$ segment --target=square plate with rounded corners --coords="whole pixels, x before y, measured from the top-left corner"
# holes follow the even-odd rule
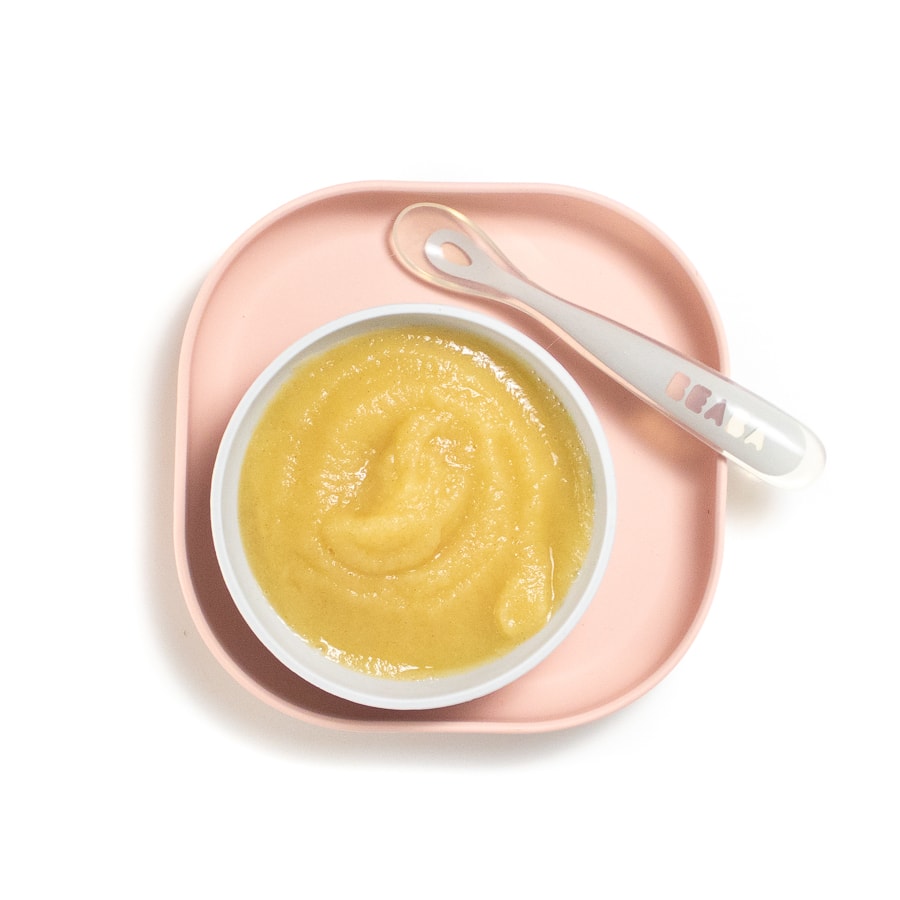
[[[392,256],[387,238],[395,216],[409,204],[426,200],[448,204],[471,216],[529,278],[553,293],[615,319],[719,370],[725,370],[724,341],[715,308],[692,266],[664,235],[630,210],[597,195],[567,187],[542,185],[387,183],[341,185],[303,197],[271,213],[238,239],[209,273],[192,308],[184,336],[178,375],[174,531],[179,577],[190,613],[210,651],[239,683],[271,706],[309,723],[349,730],[524,733],[561,729],[596,720],[631,703],[661,681],[685,653],[700,628],[711,601],[721,558],[726,472],[723,459],[567,349],[558,347],[544,327],[501,305],[452,294],[413,279]],[[329,695],[291,673],[262,646],[238,613],[219,570],[211,536],[209,504],[211,475],[218,445],[233,409],[257,375],[293,341],[336,317],[373,306],[431,301],[479,308],[515,325],[552,351],[584,387],[606,430],[612,452],[619,497],[617,532],[609,567],[591,607],[578,627],[548,659],[517,682],[483,699],[434,711],[373,710]]]

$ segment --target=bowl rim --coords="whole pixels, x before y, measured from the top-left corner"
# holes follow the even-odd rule
[[[258,375],[236,405],[217,448],[210,489],[210,511],[214,551],[230,597],[251,630],[273,656],[299,677],[334,696],[369,707],[398,710],[424,710],[451,706],[488,695],[515,681],[542,662],[572,631],[592,603],[610,559],[617,518],[617,497],[612,454],[598,414],[574,377],[549,351],[512,325],[479,311],[433,303],[403,303],[377,306],[339,317],[313,330],[286,347]],[[236,511],[237,482],[247,444],[263,410],[303,357],[311,357],[372,329],[402,325],[422,324],[455,327],[478,335],[525,362],[558,396],[574,420],[590,458],[594,490],[594,528],[585,563],[567,595],[548,623],[535,635],[499,658],[457,673],[411,680],[382,678],[352,670],[309,644],[282,621],[258,586],[243,553]]]

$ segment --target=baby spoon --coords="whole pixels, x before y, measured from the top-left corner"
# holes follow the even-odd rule
[[[532,283],[508,260],[484,232],[459,211],[437,203],[416,203],[404,209],[395,219],[389,240],[400,262],[415,275],[441,287],[501,302],[534,316],[577,352],[711,447],[769,484],[794,488],[809,484],[824,468],[825,451],[817,437],[794,418],[714,370],[626,326],[553,295]]]

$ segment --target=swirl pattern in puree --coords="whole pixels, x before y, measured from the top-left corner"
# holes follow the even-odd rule
[[[458,671],[494,658],[530,637],[545,624],[577,575],[592,535],[593,492],[589,460],[573,421],[558,399],[540,379],[499,348],[466,332],[440,328],[390,328],[354,338],[301,365],[270,403],[254,433],[243,464],[239,498],[242,535],[249,562],[265,594],[283,619],[309,643],[353,669],[384,677],[415,678]]]

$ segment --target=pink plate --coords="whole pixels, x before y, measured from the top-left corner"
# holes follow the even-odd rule
[[[543,327],[502,306],[449,293],[415,280],[392,257],[387,238],[395,216],[410,203],[428,200],[455,206],[479,223],[528,277],[560,296],[611,317],[717,369],[725,370],[724,340],[712,302],[689,262],[662,234],[627,209],[584,191],[546,185],[454,185],[407,183],[367,183],[337,187],[306,196],[270,214],[241,237],[210,272],[196,300],[185,332],[179,370],[176,446],[175,547],[180,580],[190,612],[209,648],[236,680],[270,705],[301,720],[341,729],[477,732],[535,732],[566,728],[603,717],[642,696],[671,670],[696,636],[711,601],[721,555],[726,473],[724,460],[565,348],[556,347]],[[478,308],[514,324],[554,352],[586,390],[605,428],[612,451],[619,498],[616,538],[607,572],[592,605],[579,626],[547,660],[517,682],[485,698],[449,708],[412,712],[374,710],[338,699],[310,685],[284,667],[258,641],[238,613],[219,572],[210,529],[209,497],[213,459],[230,415],[256,376],[293,340],[337,317],[372,306],[431,301]]]

